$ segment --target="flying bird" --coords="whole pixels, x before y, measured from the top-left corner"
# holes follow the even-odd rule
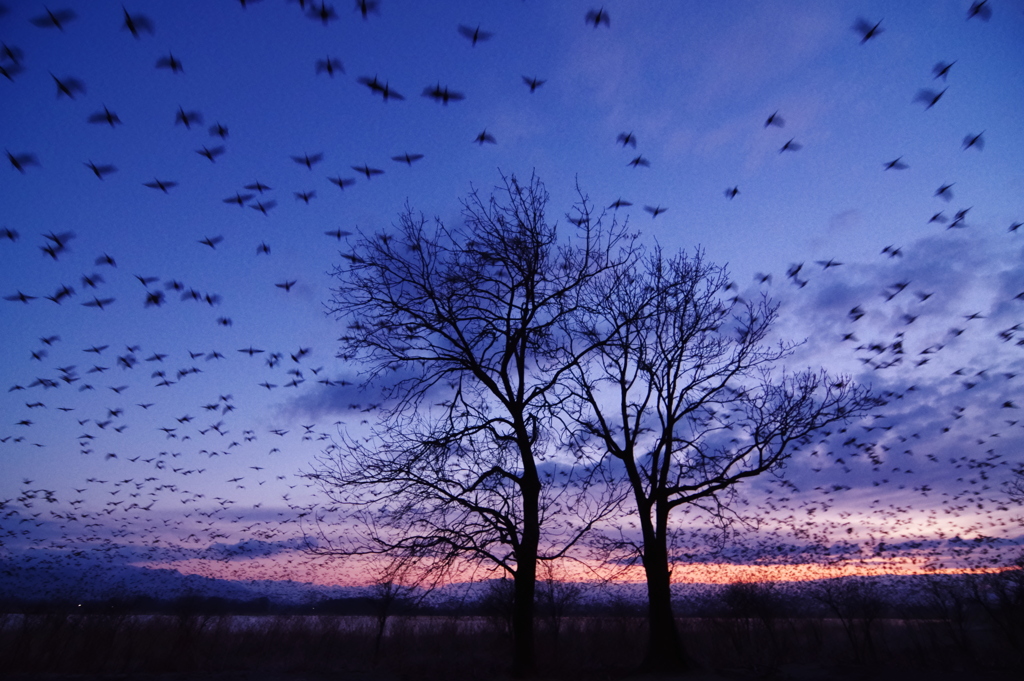
[[[792,138],[781,147],[780,152],[781,153],[788,151],[798,151],[802,148],[802,144],[798,143]]]
[[[175,58],[171,52],[168,56],[159,58],[156,63],[156,69],[165,68],[170,69],[172,73],[183,72],[183,67],[180,61]]]
[[[423,154],[414,154],[404,153],[406,154],[391,157],[393,161],[405,163],[411,167],[412,163],[423,158]]]
[[[863,18],[858,18],[852,29],[861,34],[862,38],[861,45],[885,31],[880,27],[881,19],[877,24],[872,25]]]
[[[140,14],[132,15],[123,6],[124,20],[122,30],[127,29],[136,39],[140,39],[140,32],[145,31],[152,35],[155,31],[152,22],[147,16]]]
[[[496,144],[496,139],[491,135],[485,129],[473,140],[481,146],[486,143]]]
[[[948,87],[939,92],[929,89],[920,89],[914,99],[914,102],[924,102],[926,105],[925,110],[929,109],[936,104],[946,91]]]
[[[426,87],[423,91],[422,96],[431,98],[446,105],[450,101],[460,101],[464,99],[464,95],[460,92],[451,90],[446,86],[442,87],[439,83],[433,87]]]
[[[16,63],[13,63],[9,65],[0,64],[0,74],[12,82],[14,82],[14,76],[23,71],[23,67]]]
[[[83,83],[78,79],[71,77],[67,77],[62,80],[51,73],[50,74],[54,81],[57,87],[57,97],[65,95],[71,99],[75,99],[75,93],[85,93],[85,88]]]
[[[296,284],[296,280],[289,280],[291,281],[286,281],[282,283],[276,283],[275,286],[284,290],[287,292],[290,292],[290,289]]]
[[[627,165],[635,168],[643,166],[644,167],[650,167],[650,162],[641,155],[636,157],[631,161]]]
[[[900,170],[907,169],[909,166],[901,161],[902,156],[884,164],[884,170],[895,169]]]
[[[949,63],[939,62],[933,67],[933,73],[935,79],[941,78],[945,81],[951,68],[956,62],[955,60]]]
[[[323,160],[323,153],[318,153],[311,156],[307,154],[300,156],[291,156],[292,160],[301,165],[305,165],[311,171],[313,165]]]
[[[667,208],[659,206],[653,207],[649,206],[645,206],[644,210],[652,214],[652,218],[656,218],[658,215],[667,211]]]
[[[627,133],[620,133],[617,138],[617,142],[621,144],[624,148],[628,145],[636,148],[637,141],[636,138],[632,132]]]
[[[207,158],[212,162],[215,162],[215,158],[225,153],[225,148],[222,146],[216,146],[211,149],[203,145],[203,147],[195,152]]]
[[[87,167],[96,175],[96,177],[102,180],[104,175],[117,171],[116,167],[112,165],[105,165],[97,166],[91,161],[83,164]]]
[[[459,33],[471,41],[471,42],[474,47],[479,41],[485,41],[492,37],[493,33],[488,31],[484,31],[478,26],[474,29],[464,25],[459,25],[458,28]]]
[[[37,27],[46,28],[55,27],[59,30],[63,32],[64,24],[73,20],[77,17],[76,13],[70,9],[65,9],[54,12],[46,8],[46,14],[30,19],[30,22]]]
[[[246,202],[253,198],[254,194],[246,194],[236,193],[235,197],[230,197],[222,200],[226,203],[234,203],[240,206],[244,206]]]
[[[244,188],[253,191],[257,191],[261,194],[272,189],[272,188],[268,186],[263,184],[259,180],[253,183],[245,186]]]
[[[946,184],[939,187],[935,192],[934,196],[939,197],[948,202],[952,200],[953,196],[951,189],[954,183]]]
[[[727,188],[724,192],[725,197],[731,200],[740,193],[738,186],[734,186],[730,188]]]
[[[329,177],[328,180],[332,183],[339,187],[339,189],[343,189],[346,187],[353,185],[356,181],[355,179],[338,177]]]
[[[987,21],[991,18],[992,12],[991,7],[987,5],[987,0],[974,1],[968,11],[967,21],[976,16],[985,21]]]
[[[5,150],[9,161],[14,168],[23,174],[26,172],[25,167],[28,166],[39,166],[40,164],[36,156],[32,153],[14,154]]]
[[[268,211],[276,206],[277,202],[274,200],[270,200],[265,202],[257,201],[250,207],[260,212],[264,215],[268,215]]]
[[[588,11],[585,17],[586,23],[591,24],[596,28],[603,24],[607,27],[610,27],[610,18],[608,13],[602,8],[595,10]]]
[[[984,148],[984,141],[983,137],[984,131],[975,135],[969,134],[964,138],[962,148],[966,150],[972,147],[976,147],[980,150]]]
[[[199,112],[193,111],[185,112],[180,105],[175,118],[175,125],[180,123],[185,125],[186,129],[190,129],[193,124],[198,124],[202,122],[202,116]]]
[[[334,237],[340,241],[344,237],[350,236],[351,232],[338,229],[333,231],[324,232],[325,235]]]
[[[379,0],[356,0],[356,10],[360,12],[364,20],[368,19],[368,14],[371,13],[379,14]]]
[[[332,79],[336,70],[342,73],[345,73],[343,65],[339,59],[330,57],[329,56],[325,59],[316,60],[316,74],[324,73],[325,71]]]
[[[155,178],[154,181],[150,182],[144,183],[145,186],[162,191],[167,194],[169,189],[175,187],[178,183],[174,181],[164,181]]]
[[[16,46],[10,46],[5,42],[0,44],[0,59],[7,59],[19,66],[24,52]]]
[[[539,87],[547,81],[545,80],[541,80],[535,77],[531,78],[526,76],[522,76],[523,82],[529,86],[531,94]]]
[[[364,174],[368,180],[373,176],[383,174],[384,172],[383,170],[372,168],[365,164],[362,167],[352,166],[352,169]]]
[[[207,237],[202,240],[198,241],[198,243],[209,246],[210,248],[215,250],[216,246],[223,241],[223,236],[217,236],[215,237]]]
[[[293,192],[297,200],[302,200],[308,205],[309,201],[316,196],[315,190],[308,190],[310,191],[297,192]]]
[[[227,138],[228,134],[228,129],[222,125],[218,121],[218,123],[210,127],[209,130],[210,135],[213,136],[219,137],[223,139]]]
[[[106,123],[113,127],[121,123],[119,118],[116,113],[111,112],[105,105],[103,111],[94,113],[88,117],[87,122],[92,123]]]
[[[384,100],[387,101],[391,98],[401,100],[406,99],[401,94],[391,89],[387,81],[382,85],[379,81],[376,75],[371,79],[367,77],[359,77],[356,81],[366,86],[375,94],[381,94]]]
[[[633,205],[631,202],[624,200],[620,198],[608,206],[612,209],[618,209],[622,207],[627,207]]]
[[[327,26],[330,21],[338,18],[336,13],[332,6],[328,6],[325,1],[322,0],[319,8],[311,6],[307,16],[312,19],[321,21],[324,26]]]
[[[781,128],[784,127],[785,123],[784,119],[780,116],[778,111],[774,111],[765,121],[764,126],[766,128],[770,126],[773,126]]]

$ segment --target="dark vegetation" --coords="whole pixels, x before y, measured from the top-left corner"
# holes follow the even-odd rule
[[[47,673],[106,674],[254,672],[284,674],[327,674],[365,678],[492,678],[509,676],[511,580],[495,580],[487,596],[470,603],[423,606],[407,600],[392,604],[383,637],[377,642],[379,601],[372,597],[327,600],[303,605],[281,605],[265,599],[238,601],[215,598],[180,598],[169,602],[148,598],[88,603],[6,603],[0,621],[0,668],[9,673]],[[1013,677],[1024,671],[1024,570],[1019,566],[1006,572],[976,575],[926,575],[903,578],[847,578],[799,583],[739,583],[691,591],[676,597],[677,624],[698,666],[729,675],[769,677],[788,669],[855,670],[862,674],[909,672],[944,678],[960,673],[972,678]],[[578,584],[544,583],[539,590],[536,647],[541,677],[572,679],[614,678],[627,675],[641,666],[648,634],[644,601],[617,596],[595,597]]]

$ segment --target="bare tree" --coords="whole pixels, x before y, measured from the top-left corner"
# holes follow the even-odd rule
[[[765,297],[753,302],[727,298],[728,272],[705,261],[702,253],[666,258],[656,249],[631,276],[593,280],[590,303],[575,317],[572,336],[588,346],[600,337],[595,351],[571,370],[574,398],[562,404],[580,409],[574,415],[578,447],[607,452],[618,461],[636,506],[640,535],[625,542],[643,564],[648,587],[649,647],[644,667],[654,670],[676,670],[689,665],[673,616],[670,591],[672,511],[684,505],[697,505],[723,525],[737,519],[736,486],[745,479],[779,470],[790,456],[808,443],[811,434],[830,423],[856,416],[879,403],[865,390],[821,372],[785,373],[777,365],[792,354],[793,344],[766,345],[768,335],[777,318],[777,306]]]
[[[345,537],[324,550],[346,554],[398,553],[432,563],[439,574],[466,562],[495,565],[514,580],[513,673],[526,676],[534,672],[534,600],[538,561],[564,557],[593,524],[607,515],[617,501],[601,483],[605,468],[567,454],[550,432],[565,397],[566,374],[600,343],[569,342],[565,320],[577,313],[592,280],[619,270],[636,258],[634,239],[617,222],[606,228],[581,195],[572,222],[578,227],[572,239],[560,237],[544,213],[549,196],[538,178],[521,185],[513,175],[487,200],[474,191],[463,203],[464,225],[451,227],[437,219],[431,222],[406,207],[393,231],[363,236],[345,258],[350,262],[332,272],[339,282],[328,310],[347,323],[341,356],[364,364],[368,381],[384,389],[377,423],[368,437],[342,434],[342,441],[324,452],[311,476],[348,514],[344,522]]]

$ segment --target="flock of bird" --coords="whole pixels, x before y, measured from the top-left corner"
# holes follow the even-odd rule
[[[337,509],[323,503],[304,473],[309,464],[291,454],[327,449],[341,423],[368,425],[378,404],[358,390],[358,369],[324,359],[328,344],[296,339],[287,348],[252,344],[194,351],[186,334],[151,344],[131,340],[121,345],[84,338],[75,325],[53,316],[55,328],[26,349],[31,365],[8,385],[0,427],[0,469],[21,470],[27,460],[45,461],[52,450],[73,451],[81,462],[57,471],[42,463],[34,474],[7,481],[0,496],[0,574],[23,576],[25,567],[55,569],[87,564],[109,570],[113,579],[128,562],[246,580],[287,578],[322,582],[323,561],[300,553],[303,536]],[[787,478],[765,484],[745,502],[765,519],[753,539],[736,536],[723,552],[711,556],[705,536],[695,529],[679,560],[775,564],[784,578],[796,567],[813,573],[824,564],[898,565],[907,560],[916,569],[999,566],[1019,545],[1019,528],[999,484],[1021,466],[1024,420],[1018,416],[1024,340],[1024,289],[991,306],[1012,310],[1020,321],[993,330],[987,327],[988,310],[960,310],[943,334],[924,324],[934,292],[902,276],[846,312],[834,355],[851,360],[860,376],[876,375],[891,406],[861,422],[827,430]],[[224,329],[234,325],[223,294],[180,279],[134,274],[135,265],[112,244],[89,257],[89,268],[72,283],[56,279],[43,291],[3,276],[5,319],[21,306],[50,306],[42,317],[74,304],[99,314],[130,304],[141,310],[170,306],[174,298]],[[337,390],[333,422],[282,427],[244,421],[245,402],[217,383],[234,366],[257,391]],[[0,46],[0,82],[7,102],[17,99],[23,80],[50,77],[57,101],[87,99],[92,89],[77,77],[44,72],[42,56],[11,41]],[[78,237],[72,230],[0,224],[0,263],[41,256],[37,268],[66,262]],[[178,107],[167,124],[209,136],[194,152],[214,166],[222,163],[234,139],[227,124],[206,121],[201,111]],[[986,333],[1006,349],[986,367],[966,362],[939,382],[924,376],[947,355]],[[790,298],[824,285],[853,265],[831,259],[791,264],[786,273]],[[955,60],[934,65],[932,81],[907,102],[935,115],[959,75]],[[256,177],[219,200],[266,216],[279,205],[273,188]],[[949,212],[958,184],[950,181],[934,190],[937,211],[921,223],[945,225],[951,236],[969,228],[970,205]],[[40,150],[6,148],[11,173],[0,186],[4,194],[16,192],[18,178],[42,171],[50,162]],[[160,27],[148,15],[125,8],[105,39],[148,40]],[[343,192],[390,171],[356,159],[346,172],[321,178]],[[74,32],[77,12],[44,7],[29,20],[37,31]],[[778,154],[799,154],[806,144],[784,134],[786,114],[776,110],[753,124],[778,137]],[[914,382],[916,370],[935,392],[959,391],[961,403],[948,415],[927,414],[925,390]],[[354,80],[387,105],[407,99],[386,78],[374,73]],[[343,20],[331,3],[291,0],[315,27]],[[500,32],[469,23],[451,27],[452,36],[480,50]],[[446,107],[466,100],[466,93],[439,81],[424,86],[420,96]],[[185,53],[166,50],[151,62],[169,77],[187,77]],[[124,125],[116,109],[101,102],[82,122],[116,131]],[[329,53],[309,66],[316,76],[333,79],[347,74],[343,59]],[[885,21],[859,19],[852,28],[862,45],[884,39]],[[83,159],[84,171],[104,183],[120,171],[117,160]],[[596,32],[615,30],[610,12],[599,6],[578,19]],[[540,96],[555,87],[553,79],[521,74],[523,96]],[[301,150],[289,160],[309,173],[318,172],[327,152]],[[209,232],[188,245],[205,254],[225,251],[225,236]],[[138,177],[137,185],[172,195],[181,179]],[[286,274],[271,282],[280,295],[293,295],[306,275]],[[913,255],[906,247],[889,244],[878,255],[893,267]],[[760,273],[751,289],[730,285],[736,299],[771,287],[773,275]],[[382,11],[380,0],[356,0],[354,14],[367,21]],[[638,135],[625,130],[607,144],[636,154]],[[967,20],[990,21],[992,7],[984,0],[970,4]],[[416,150],[388,156],[393,163],[411,168],[426,157]],[[963,154],[984,150],[984,130],[962,138]],[[500,141],[486,129],[465,135],[466,144],[497,145]],[[963,442],[958,455],[936,454],[935,443],[945,437]],[[318,196],[316,187],[293,190],[293,200],[307,206]],[[325,243],[340,246],[352,229],[324,230]],[[623,166],[648,173],[652,162],[639,152]],[[129,303],[107,281],[140,285]],[[250,255],[271,258],[271,240],[259,237]],[[900,155],[878,171],[907,171],[909,162]],[[737,183],[723,190],[728,201],[744,201],[745,193]],[[972,411],[972,391],[981,386],[988,401]],[[0,5],[0,30],[10,31],[10,9]],[[665,204],[645,205],[652,220],[670,210]],[[605,206],[614,212],[634,205],[620,196]],[[1012,222],[1005,238],[1017,239],[1021,222]],[[240,9],[258,11],[256,0],[239,0]],[[36,247],[25,245],[39,231]]]

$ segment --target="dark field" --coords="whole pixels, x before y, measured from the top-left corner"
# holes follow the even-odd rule
[[[413,616],[391,617],[378,640],[378,621],[371,617],[315,615],[91,614],[49,613],[0,615],[0,674],[27,679],[109,679],[146,678],[163,681],[199,679],[245,680],[336,679],[344,681],[416,679],[508,679],[509,635],[500,617]],[[699,668],[690,679],[986,679],[1023,678],[1021,612],[998,613],[998,617],[972,610],[949,611],[946,616],[896,617],[866,610],[860,614],[784,616],[733,596],[732,614],[679,619],[680,630]],[[636,613],[545,618],[538,622],[537,638],[541,678],[573,680],[635,678],[645,648],[645,620]]]

